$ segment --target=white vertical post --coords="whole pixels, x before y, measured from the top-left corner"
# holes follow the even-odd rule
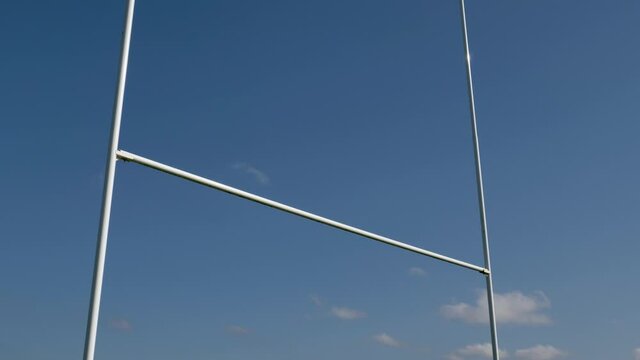
[[[116,153],[118,148],[121,118],[123,105],[131,34],[135,0],[128,0],[124,28],[122,36],[120,65],[112,117],[111,134],[105,172],[102,206],[95,259],[90,305],[88,315],[84,351],[84,360],[93,360],[94,357],[98,323],[106,252],[113,191],[117,158]]]
[[[477,126],[477,122],[475,105],[473,84],[471,66],[471,59],[469,47],[468,34],[466,17],[465,0],[460,0],[460,7],[466,58],[466,68],[472,130],[472,135],[474,148],[477,189],[478,202],[480,215],[485,267],[488,271],[486,278],[486,285],[488,304],[489,317],[491,332],[493,356],[493,360],[499,360],[499,352],[497,330],[495,314],[494,298],[490,260],[489,239],[487,225],[482,172]]]

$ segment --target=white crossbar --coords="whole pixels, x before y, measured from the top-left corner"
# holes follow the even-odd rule
[[[305,211],[226,185],[164,164],[152,160],[123,150],[119,150],[115,153],[120,160],[136,163],[169,174],[218,190],[279,210],[351,233],[396,247],[433,258],[469,269],[477,271],[488,276],[489,271],[482,267],[449,257],[367,231],[336,221]]]

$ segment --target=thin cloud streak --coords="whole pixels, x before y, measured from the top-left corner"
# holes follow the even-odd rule
[[[117,330],[121,331],[125,331],[128,332],[133,330],[132,324],[128,320],[124,319],[120,318],[122,319],[112,319],[109,323],[110,327]]]
[[[550,307],[550,302],[543,292],[538,292],[531,296],[516,291],[507,293],[494,295],[495,301],[496,321],[503,324],[536,325],[546,325],[551,323],[551,319],[545,314],[541,313],[542,310]],[[441,312],[446,318],[460,320],[468,323],[487,324],[489,322],[487,297],[485,293],[481,293],[477,299],[475,305],[471,305],[466,303],[461,303],[446,305],[441,308]]]
[[[345,320],[353,320],[357,319],[364,318],[366,317],[366,313],[356,310],[344,307],[333,307],[331,310],[331,314],[340,319]]]
[[[376,342],[382,345],[396,348],[401,346],[400,342],[389,335],[385,333],[382,333],[378,334],[373,336],[373,337]]]
[[[489,343],[485,343],[481,344],[471,344],[457,350],[453,353],[448,356],[448,360],[462,360],[468,357],[480,357],[488,359],[492,359],[493,355],[492,345]],[[499,351],[501,358],[508,358],[509,355],[507,351],[499,348]]]
[[[550,345],[537,345],[530,348],[517,350],[515,353],[516,359],[529,360],[553,360],[561,357],[566,356],[566,352],[558,349]]]
[[[270,179],[267,174],[251,165],[246,163],[238,162],[233,165],[234,170],[235,169],[251,175],[261,184],[266,185],[270,183]]]
[[[318,296],[313,294],[309,296],[310,301],[317,307],[322,307],[324,304],[323,300]]]
[[[244,327],[237,325],[230,325],[226,327],[226,332],[234,335],[241,336],[246,335],[250,333],[250,330]]]
[[[421,277],[427,276],[426,275],[426,271],[423,269],[419,267],[412,267],[408,270],[408,274],[412,276]]]

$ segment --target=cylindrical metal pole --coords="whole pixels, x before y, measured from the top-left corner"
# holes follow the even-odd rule
[[[117,158],[116,153],[118,146],[127,70],[132,24],[135,0],[128,0],[124,28],[122,36],[121,52],[118,81],[113,109],[111,134],[106,164],[103,197],[94,267],[92,287],[85,339],[84,354],[84,360],[93,360],[94,357],[102,287],[110,217],[116,165]]]
[[[423,255],[486,274],[487,270],[481,267],[414,246],[330,219],[287,205],[214,181],[143,157],[123,150],[118,150],[116,154],[121,160],[133,162],[168,174],[169,174],[215,189],[282,211],[348,232],[406,250]]]
[[[491,267],[490,262],[489,239],[487,225],[482,172],[477,126],[477,122],[475,105],[473,84],[471,66],[471,59],[469,47],[465,2],[464,0],[460,0],[460,7],[466,59],[466,69],[471,119],[472,135],[474,148],[477,190],[478,203],[480,215],[483,244],[485,268],[489,271],[485,274],[488,303],[489,318],[491,331],[493,356],[493,360],[499,360],[499,352],[494,299]]]

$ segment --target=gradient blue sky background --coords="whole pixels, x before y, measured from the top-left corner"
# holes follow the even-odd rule
[[[137,3],[121,140],[121,148],[281,201],[473,263],[482,262],[458,1],[249,1],[161,1]],[[471,1],[467,3],[499,317],[501,345],[512,359],[640,359],[639,265],[640,227],[638,84],[640,3],[636,1]],[[482,303],[483,278],[478,274],[352,236],[130,164],[119,163],[96,359],[482,359],[489,337]],[[0,7],[0,70],[2,174],[0,184],[0,359],[81,359],[104,169],[125,1],[62,1],[52,2],[4,2]]]

